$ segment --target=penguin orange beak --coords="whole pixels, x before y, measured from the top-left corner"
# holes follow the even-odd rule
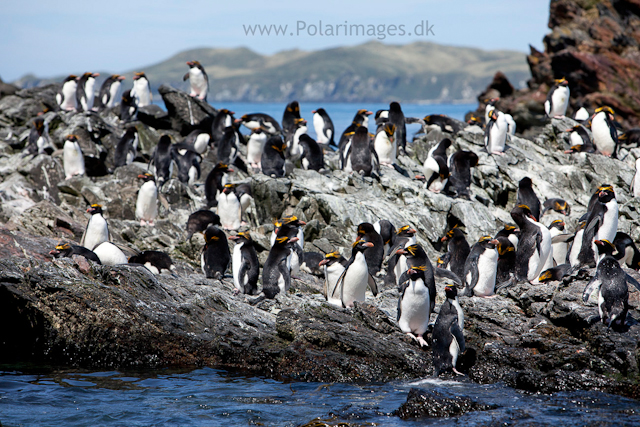
[[[238,119],[240,118],[234,120],[235,123],[239,123],[242,122],[242,119]]]
[[[231,173],[235,171],[234,170],[230,168],[229,169],[228,167],[227,172]]]
[[[322,266],[328,263],[330,261],[328,260],[330,259],[326,258],[324,259],[319,262],[319,266]]]
[[[298,223],[301,225],[305,225],[308,223],[304,222],[306,221],[298,220]]]
[[[400,255],[409,253],[404,249],[398,249],[396,252],[396,254]]]
[[[448,240],[448,236],[443,236],[445,237],[442,237],[440,241],[442,242],[446,242],[444,241]]]
[[[368,247],[374,247],[374,244],[371,242],[367,242],[363,244],[363,246]]]
[[[240,238],[237,236],[231,235],[233,236],[229,236],[228,239],[231,240],[236,240]]]
[[[374,113],[372,111],[368,111],[365,113],[368,117],[368,115],[372,115]]]
[[[127,78],[124,76],[120,76],[119,75],[118,80],[124,80]]]
[[[51,255],[56,255],[60,253],[58,250],[54,249],[55,250],[52,250],[48,253]]]
[[[535,221],[536,222],[537,222],[536,218],[531,214],[526,215],[531,219]]]
[[[489,243],[496,244],[496,245],[500,243],[499,242],[497,239],[493,239],[489,241]]]
[[[312,110],[312,114],[315,114],[316,112],[316,110]]]
[[[416,273],[416,271],[412,269],[408,269],[407,272],[407,274],[411,275],[412,274]]]
[[[290,239],[290,242],[294,243],[298,241],[300,239],[297,237],[293,237],[295,238]]]

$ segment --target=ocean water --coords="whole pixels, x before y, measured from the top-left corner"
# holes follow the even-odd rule
[[[316,419],[326,420],[331,425],[369,425],[410,427],[428,425],[441,426],[532,425],[563,427],[593,425],[640,426],[640,405],[638,401],[596,392],[570,392],[551,395],[531,395],[499,385],[479,385],[468,382],[446,381],[433,379],[365,385],[283,382],[257,377],[249,377],[220,370],[205,368],[183,372],[160,371],[143,373],[60,371],[38,374],[15,371],[0,371],[0,422],[3,427],[14,426],[239,426],[253,425],[274,426],[299,426]],[[448,396],[466,396],[479,403],[498,405],[496,410],[472,412],[455,418],[438,418],[415,421],[404,421],[391,413],[404,403],[411,387],[437,391]]]
[[[380,109],[388,109],[390,104],[378,103],[300,103],[301,117],[307,120],[308,132],[311,137],[317,138],[313,125],[313,115],[312,111],[318,108],[324,108],[332,120],[336,134],[336,143],[342,133],[351,123],[356,112],[360,109],[366,109],[374,113]],[[463,120],[466,113],[477,108],[477,104],[401,104],[403,112],[406,117],[422,118],[430,114],[444,114],[459,120]],[[219,109],[224,108],[234,112],[236,119],[247,113],[267,113],[280,123],[287,103],[251,103],[229,102],[227,103],[214,103],[213,106]],[[417,124],[407,125],[407,134],[411,135],[420,130],[421,126]],[[369,118],[369,130],[374,133],[376,129],[374,117],[372,114]],[[249,132],[245,127],[241,127],[243,133],[248,134]],[[164,104],[160,100],[158,105],[164,108]]]

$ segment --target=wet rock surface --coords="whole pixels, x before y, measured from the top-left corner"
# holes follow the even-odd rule
[[[466,397],[448,397],[443,395],[435,390],[431,391],[420,390],[412,388],[407,396],[407,400],[394,414],[406,420],[425,418],[440,418],[460,416],[465,413],[475,411],[483,411],[495,409],[495,406],[489,405],[479,404]]]
[[[125,127],[111,112],[82,114],[47,111],[51,138],[58,149],[51,155],[23,156],[22,149],[32,117],[30,106],[45,94],[34,92],[21,108],[3,102],[20,93],[0,98],[0,122],[9,139],[0,143],[0,320],[13,327],[0,331],[0,363],[21,361],[103,369],[209,366],[242,370],[270,377],[329,382],[366,382],[417,378],[433,375],[431,352],[401,332],[396,322],[398,294],[396,288],[385,288],[378,276],[380,293],[351,309],[336,308],[324,302],[322,278],[301,272],[288,294],[258,302],[233,292],[233,281],[229,274],[221,281],[206,279],[200,268],[200,251],[205,241],[198,232],[187,240],[186,223],[189,214],[206,206],[203,181],[217,161],[213,149],[203,156],[202,176],[192,187],[171,178],[161,190],[156,227],[140,226],[134,214],[140,174],[161,135],[168,132],[178,142],[190,125],[159,129],[137,121],[141,144],[139,161],[113,170],[113,150]],[[628,193],[639,151],[631,150],[623,161],[592,154],[563,154],[566,143],[562,130],[572,123],[571,119],[553,120],[533,139],[512,137],[504,156],[490,156],[482,150],[482,135],[466,129],[455,136],[436,131],[410,144],[398,163],[410,177],[420,172],[427,151],[445,135],[453,140],[452,150],[471,150],[479,155],[479,165],[472,169],[470,200],[456,199],[424,190],[423,184],[386,167],[377,179],[330,170],[326,174],[294,168],[287,177],[278,179],[235,171],[229,181],[250,183],[254,198],[242,230],[249,229],[260,250],[259,261],[265,263],[274,218],[294,214],[305,222],[305,250],[320,252],[339,250],[348,256],[358,223],[389,219],[398,227],[411,224],[433,263],[442,252],[441,236],[456,223],[472,243],[485,234],[494,235],[510,218],[519,180],[528,175],[540,200],[559,196],[572,204],[569,217],[550,212],[541,219],[545,225],[561,217],[573,231],[595,188],[604,182],[614,185],[620,208],[619,229],[637,240],[640,234],[639,202]],[[561,282],[546,284],[520,284],[504,289],[495,299],[461,298],[468,351],[461,357],[459,368],[475,383],[499,382],[533,392],[592,389],[638,398],[640,294],[631,286],[629,316],[624,331],[609,330],[598,321],[596,303],[582,304],[581,294],[594,270],[587,270]],[[114,243],[133,250],[160,250],[171,255],[177,268],[173,274],[152,275],[145,267],[130,265],[102,266],[76,259],[52,260],[49,251],[60,241],[79,242],[88,219],[87,204],[102,203]],[[106,173],[63,180],[61,142],[66,134],[76,133],[88,155],[106,154]],[[170,123],[185,123],[180,113],[168,113]],[[442,302],[444,282],[438,281],[437,311]],[[203,107],[200,124],[216,112]],[[336,164],[335,153],[326,153],[326,164]],[[176,106],[187,95],[175,91]],[[470,402],[454,404],[466,408]]]

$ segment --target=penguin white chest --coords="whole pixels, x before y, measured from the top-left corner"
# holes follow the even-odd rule
[[[329,138],[325,135],[324,130],[324,120],[320,114],[315,113],[313,117],[313,121],[314,129],[316,133],[316,137],[317,143],[322,144],[329,144]]]
[[[140,188],[136,204],[136,217],[141,220],[153,222],[157,216],[157,188],[154,181],[146,181]]]
[[[340,277],[344,271],[344,266],[338,262],[335,262],[329,266],[325,265],[324,267],[325,279],[326,291],[326,295],[327,301],[331,304],[335,306],[342,307],[342,302],[339,293],[334,293],[336,285]]]
[[[633,180],[633,196],[636,197],[640,197],[640,159],[636,160],[636,171]]]
[[[552,108],[548,115],[552,117],[557,116],[564,116],[566,112],[568,106],[569,100],[569,88],[566,86],[559,86],[553,93],[551,98],[552,100]]]
[[[194,150],[200,154],[203,154],[206,150],[208,146],[210,139],[210,138],[209,134],[203,132],[198,135],[195,140],[194,145]]]
[[[109,99],[105,104],[107,108],[110,108],[114,106],[118,97],[119,91],[121,86],[121,82],[119,80],[112,83],[109,88]]]
[[[148,80],[144,78],[140,78],[135,80],[133,84],[133,91],[135,96],[137,100],[138,107],[142,107],[150,105],[152,101],[151,92],[150,92]]]
[[[217,213],[219,215],[222,227],[228,230],[237,230],[241,224],[241,205],[235,193],[226,194],[223,192],[218,195],[217,200],[218,200]]]
[[[495,288],[497,270],[498,252],[496,249],[487,249],[479,256],[477,268],[478,268],[478,281],[473,290],[475,295],[484,297],[493,295]]]
[[[232,259],[232,269],[234,281],[234,285],[237,290],[243,291],[244,287],[244,283],[240,282],[241,278],[239,276],[240,271],[242,263],[242,255],[241,250],[244,244],[244,241],[234,247]]]
[[[247,159],[249,163],[255,165],[260,164],[262,155],[267,139],[266,134],[262,133],[258,134],[252,134],[247,144]]]
[[[76,93],[77,87],[77,83],[74,79],[63,84],[62,90],[62,94],[61,99],[59,99],[60,108],[64,110],[74,110],[77,108]]]
[[[395,138],[392,143],[384,130],[377,134],[375,140],[374,144],[377,155],[378,153],[379,160],[381,164],[386,164],[393,165],[396,161],[396,153],[397,149],[396,147]]]
[[[617,231],[618,221],[618,205],[616,199],[613,199],[606,203],[607,210],[604,215],[603,221],[598,230],[597,235],[597,239],[602,240],[607,240],[613,242]]]
[[[499,153],[503,152],[506,144],[506,139],[508,131],[508,123],[503,113],[499,113],[497,119],[491,128],[489,137],[490,139],[488,148],[490,153]]]
[[[87,79],[84,88],[85,94],[85,98],[83,98],[82,102],[84,111],[89,111],[93,107],[94,97],[94,92],[95,78],[91,77]]]
[[[368,282],[368,269],[365,258],[362,252],[358,252],[353,263],[349,267],[343,279],[342,287],[342,301],[345,307],[353,307],[353,301],[363,302],[365,299],[365,293]]]
[[[109,241],[109,235],[107,222],[101,214],[96,214],[91,216],[87,225],[83,246],[90,250],[92,250],[101,243]]]
[[[591,128],[593,136],[593,142],[597,149],[604,155],[611,156],[615,150],[615,143],[611,135],[611,130],[606,120],[606,112],[600,112],[593,117]]]
[[[401,314],[398,323],[403,333],[412,333],[417,335],[421,335],[427,332],[430,316],[430,304],[431,304],[429,291],[421,277],[416,280],[410,280],[409,284],[401,298],[400,306],[401,308]]]
[[[118,247],[113,244],[109,242],[103,242],[95,248],[93,250],[100,260],[103,265],[110,265],[127,264],[128,262],[127,258],[124,254]]]
[[[584,144],[584,142],[581,136],[576,131],[572,131],[570,135],[570,142],[572,147],[576,146],[580,146]]]
[[[200,69],[196,67],[192,67],[189,71],[189,77],[191,89],[191,96],[198,96],[198,98],[203,99],[206,95],[208,87],[207,81],[203,73]]]
[[[554,260],[555,264],[559,265],[565,263],[566,257],[568,250],[568,244],[565,242],[552,243],[552,259]],[[556,236],[562,234],[562,231],[554,227],[550,232],[552,239]]]
[[[67,180],[76,175],[85,175],[85,164],[81,149],[78,143],[73,141],[67,140],[64,145],[63,152],[63,158],[65,177]]]

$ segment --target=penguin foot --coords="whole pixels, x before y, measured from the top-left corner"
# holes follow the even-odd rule
[[[146,221],[142,220],[140,220],[140,226],[144,226],[146,225]]]
[[[504,156],[505,153],[503,152],[493,152],[490,154]]]
[[[233,292],[233,295],[238,295],[240,293],[240,289],[236,288],[235,288]]]
[[[455,374],[462,376],[466,375],[460,372],[454,367],[453,369],[452,369]]]
[[[429,347],[428,343],[426,342],[422,336],[423,335],[418,335],[417,340],[421,347]]]

